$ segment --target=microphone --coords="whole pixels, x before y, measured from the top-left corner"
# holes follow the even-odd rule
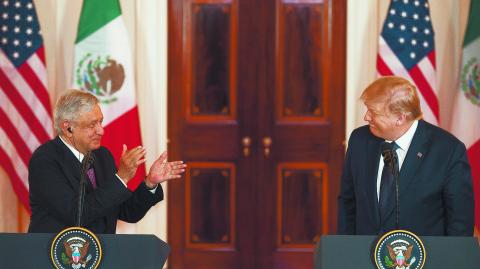
[[[82,218],[85,199],[85,194],[87,171],[89,168],[93,163],[95,159],[93,153],[89,150],[85,155],[82,162],[82,165],[80,173],[80,183],[79,194],[78,198],[77,211],[76,226],[78,227],[82,227]]]
[[[398,231],[399,227],[399,215],[400,211],[399,204],[399,172],[398,157],[394,148],[394,142],[390,143],[386,142],[381,144],[381,149],[382,153],[381,153],[384,159],[384,162],[388,167],[391,171],[394,179],[395,185],[395,190],[396,210],[396,228]]]
[[[85,159],[85,156],[83,161],[87,160],[87,169],[89,169],[93,164],[95,160],[95,154],[94,156],[93,152],[89,151],[88,150],[86,158],[87,157],[89,158]],[[83,162],[82,163],[83,165]]]
[[[393,172],[393,167],[394,151],[391,143],[385,142],[386,143],[382,143],[381,148],[382,154],[385,164],[387,164],[390,169],[392,169],[392,174]]]

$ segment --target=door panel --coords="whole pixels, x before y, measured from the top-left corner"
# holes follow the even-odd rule
[[[328,191],[327,181],[328,177],[327,167],[326,163],[278,163],[277,180],[278,191],[277,192],[277,227],[279,227],[277,235],[277,246],[280,248],[311,248],[311,244],[315,244],[319,239],[319,232],[326,233],[328,225],[327,219],[322,217],[328,207],[326,199]]]
[[[287,121],[299,119],[308,120],[320,120],[325,117],[326,106],[324,108],[327,91],[322,87],[324,69],[322,63],[323,49],[326,41],[322,27],[325,22],[325,6],[322,2],[304,1],[289,2],[285,1],[276,1],[276,29],[275,33],[276,51],[275,61],[276,75],[275,85],[278,98],[275,103],[278,120]]]
[[[269,143],[270,153],[259,153],[260,175],[257,186],[259,205],[257,217],[261,224],[258,228],[261,234],[266,235],[258,244],[259,253],[258,268],[313,268],[313,250],[321,235],[335,232],[336,220],[336,199],[344,150],[344,67],[344,39],[345,31],[343,22],[346,10],[345,1],[299,0],[270,0],[267,4],[276,8],[268,8],[265,23],[267,39],[274,41],[274,46],[267,45],[262,49],[266,63],[264,87],[265,93],[262,99],[262,107],[266,108],[258,127],[261,140],[270,142],[263,145],[264,151]]]
[[[186,1],[184,7],[185,25],[184,42],[186,58],[185,69],[187,80],[185,84],[187,96],[187,117],[193,121],[197,120],[214,121],[221,119],[236,120],[236,95],[237,75],[236,71],[237,61],[237,51],[236,47],[237,39],[237,7],[236,2],[228,1]]]
[[[188,171],[185,178],[186,204],[186,232],[188,236],[185,243],[187,248],[204,249],[215,248],[234,249],[235,247],[235,192],[235,164],[231,163],[195,162],[190,162]]]
[[[252,180],[252,154],[254,153],[251,127],[244,121],[254,116],[255,110],[245,110],[249,105],[245,103],[255,91],[255,89],[242,90],[242,96],[237,96],[237,89],[251,83],[248,79],[248,72],[239,67],[248,65],[241,61],[237,61],[240,55],[238,35],[240,26],[238,22],[239,2],[235,0],[192,0],[178,1],[170,0],[169,5],[169,117],[169,158],[186,160],[188,167],[184,180],[170,182],[168,186],[168,236],[172,251],[169,263],[169,268],[254,268],[254,247],[250,232],[254,230],[253,224],[254,218],[246,218],[255,207],[247,201],[253,201]],[[237,78],[241,73],[243,82]]]
[[[185,0],[181,1],[169,0],[169,112],[168,116],[169,158],[186,160],[189,166],[184,180],[174,181],[168,184],[168,240],[172,248],[169,266],[174,269],[221,268],[269,269],[274,268],[312,268],[313,248],[321,235],[335,232],[336,198],[344,152],[345,68],[345,24],[346,0]]]

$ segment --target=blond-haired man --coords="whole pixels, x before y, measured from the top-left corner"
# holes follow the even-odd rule
[[[442,235],[471,236],[473,232],[473,197],[471,173],[464,144],[447,132],[422,120],[422,114],[415,86],[405,79],[393,76],[379,78],[365,89],[361,97],[367,109],[364,119],[368,124],[353,131],[350,137],[341,182],[341,188],[338,200],[338,234],[366,234],[377,235],[397,228],[409,230],[421,235]],[[396,192],[398,183],[398,204]],[[394,179],[397,174],[398,181]]]

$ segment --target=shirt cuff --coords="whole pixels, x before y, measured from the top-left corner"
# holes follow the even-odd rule
[[[147,190],[151,192],[152,194],[156,194],[155,193],[158,187],[158,183],[153,189],[148,188],[148,186],[146,186]]]
[[[127,186],[123,180],[117,175],[119,174],[115,174],[116,176],[125,187],[127,188]]]
[[[153,194],[155,194],[156,190],[157,192],[158,185],[157,183],[157,186],[153,189],[149,189],[147,190]]]

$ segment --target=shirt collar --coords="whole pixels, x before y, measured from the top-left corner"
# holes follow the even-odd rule
[[[413,139],[413,137],[418,126],[418,120],[415,120],[408,130],[400,137],[396,140],[395,139],[395,143],[399,146],[399,148],[405,151],[407,151]]]
[[[60,140],[68,147],[77,159],[81,162],[83,161],[84,156],[85,155],[79,152],[79,151],[69,144],[60,136],[59,135]]]

